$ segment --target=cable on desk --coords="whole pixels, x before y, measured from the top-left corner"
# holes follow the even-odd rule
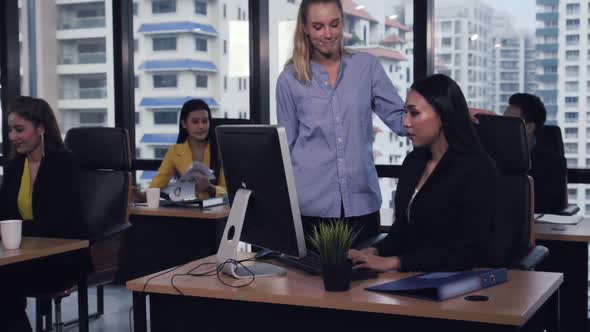
[[[186,273],[178,274],[173,274],[171,278],[171,285],[179,294],[184,295],[181,290],[176,287],[174,283],[175,277],[180,276],[203,277],[216,276],[219,281],[226,286],[233,288],[240,288],[248,286],[253,283],[255,279],[255,274],[247,267],[242,262],[253,261],[254,257],[249,259],[239,260],[229,259],[222,263],[218,264],[216,268],[203,272],[199,273],[195,273],[194,271],[205,265],[212,265],[217,263],[202,263],[190,270]],[[223,269],[226,264],[231,264],[238,265],[242,267],[251,274],[252,279],[248,280],[245,284],[239,285],[232,285],[225,282],[221,276]]]

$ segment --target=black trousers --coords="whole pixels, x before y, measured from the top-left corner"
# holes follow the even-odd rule
[[[346,223],[353,227],[355,231],[359,231],[358,235],[353,243],[353,246],[369,238],[377,236],[379,234],[380,220],[380,212],[377,211],[372,213],[360,216],[340,218]],[[311,235],[314,227],[322,223],[326,223],[331,221],[335,218],[327,218],[308,216],[302,216],[302,224],[305,236],[307,249],[315,250],[309,241],[308,235]],[[341,216],[343,216],[345,212],[341,211]]]
[[[0,303],[0,330],[4,331],[25,332],[33,332],[25,310],[26,304],[26,298],[22,296],[3,294]]]

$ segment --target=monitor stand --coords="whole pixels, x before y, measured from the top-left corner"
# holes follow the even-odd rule
[[[251,190],[240,188],[236,193],[230,211],[224,231],[223,236],[220,242],[218,251],[216,255],[216,259],[218,266],[229,260],[238,260],[238,247],[249,199],[252,192]],[[238,279],[251,279],[253,273],[256,277],[275,276],[285,275],[287,272],[283,268],[266,263],[255,263],[251,265],[247,265],[247,269],[240,265],[235,263],[226,263],[223,268],[224,273]]]

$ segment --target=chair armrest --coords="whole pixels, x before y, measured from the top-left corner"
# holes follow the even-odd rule
[[[544,258],[548,256],[549,250],[543,246],[537,245],[529,249],[529,250],[523,258],[521,258],[516,267],[517,268],[523,270],[533,270]]]
[[[103,241],[114,236],[119,235],[126,231],[131,227],[131,223],[122,223],[111,227],[107,229],[100,234],[96,236],[89,240],[91,244]]]
[[[570,205],[562,210],[557,212],[556,214],[559,215],[568,216],[572,216],[578,212],[579,212],[580,208],[576,205],[574,204],[570,204]]]
[[[354,249],[361,249],[371,247],[373,246],[387,236],[387,233],[380,233],[379,235],[372,237],[358,243],[354,246]]]

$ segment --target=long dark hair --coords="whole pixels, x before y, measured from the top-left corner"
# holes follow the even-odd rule
[[[218,180],[220,173],[221,164],[218,157],[217,147],[213,144],[212,139],[214,136],[214,128],[212,122],[212,117],[210,108],[206,102],[200,99],[190,99],[184,103],[181,109],[179,120],[179,128],[177,140],[177,144],[184,143],[188,138],[188,131],[183,127],[182,122],[187,120],[190,113],[194,111],[205,111],[207,112],[209,127],[208,133],[206,137],[210,146],[210,167],[214,172],[217,179],[214,182]]]
[[[181,109],[179,120],[179,129],[176,144],[184,143],[188,138],[188,134],[187,129],[183,127],[182,122],[187,120],[190,113],[194,111],[202,110],[207,111],[209,127],[208,135],[207,135],[206,139],[209,139],[213,133],[213,129],[211,123],[212,118],[211,111],[207,103],[200,99],[190,99],[184,103]]]
[[[454,80],[447,76],[442,74],[435,74],[414,82],[410,88],[414,90],[424,97],[441,119],[444,133],[450,149],[462,153],[481,153],[485,154],[484,150],[476,133],[474,126],[470,117],[467,102],[460,88]]]
[[[54,151],[66,149],[53,111],[50,105],[45,100],[28,96],[19,96],[12,101],[8,107],[7,117],[13,113],[32,123],[35,128],[42,126],[44,129],[44,145],[43,147],[45,151],[51,150]],[[16,153],[13,146],[11,149],[10,156],[14,157]]]

